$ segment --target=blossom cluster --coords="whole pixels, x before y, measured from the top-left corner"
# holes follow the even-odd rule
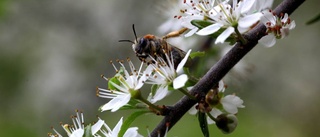
[[[122,61],[118,61],[121,67],[119,69],[112,63],[116,72],[115,76],[111,78],[102,77],[108,81],[109,89],[98,88],[97,93],[99,97],[112,99],[110,101],[101,107],[101,111],[109,111],[114,112],[122,108],[135,108],[139,102],[146,105],[146,108],[150,108],[158,114],[161,114],[161,108],[153,104],[161,100],[174,90],[178,90],[193,99],[196,98],[188,93],[188,91],[194,85],[186,84],[188,81],[188,75],[184,73],[182,69],[189,58],[191,51],[190,49],[176,68],[174,66],[173,56],[169,53],[165,55],[165,60],[158,55],[157,59],[151,58],[154,62],[149,64],[143,68],[144,61],[141,63],[140,68],[136,70],[131,60],[127,60],[130,69],[128,70]],[[235,124],[237,119],[234,115],[238,113],[238,108],[243,108],[243,101],[237,95],[224,95],[225,87],[224,83],[220,81],[216,92],[209,91],[205,102],[199,102],[197,106],[197,111],[193,110],[193,115],[197,112],[205,113],[209,114],[207,119],[209,124],[217,123],[219,117],[231,114]],[[141,96],[141,89],[144,84],[152,84],[152,91],[146,99]],[[202,108],[198,106],[207,106]],[[234,130],[230,130],[231,133]],[[235,129],[235,125],[233,129]]]
[[[226,95],[224,91],[226,87],[222,79],[218,85],[207,92],[206,96],[201,98],[192,95],[188,92],[200,78],[195,78],[189,71],[186,65],[193,57],[202,56],[198,53],[192,54],[190,48],[185,54],[183,51],[183,59],[177,63],[175,56],[170,50],[162,49],[164,55],[150,55],[142,54],[147,58],[149,62],[142,60],[141,64],[137,68],[130,59],[126,60],[127,64],[122,60],[116,60],[120,67],[110,61],[116,73],[110,78],[103,75],[101,77],[107,81],[108,88],[97,88],[96,93],[97,97],[111,99],[105,104],[98,109],[103,112],[108,111],[115,112],[119,110],[130,109],[140,109],[160,115],[165,115],[163,112],[164,106],[155,105],[155,103],[163,99],[175,91],[180,91],[191,99],[199,101],[196,105],[189,110],[189,114],[197,114],[206,120],[199,120],[200,125],[214,124],[224,133],[232,133],[237,126],[238,122],[236,115],[238,112],[238,108],[244,108],[243,100],[234,94]],[[268,47],[274,46],[276,39],[281,39],[289,35],[289,31],[295,27],[295,22],[290,19],[287,13],[277,15],[270,10],[273,0],[185,0],[177,7],[182,8],[174,18],[180,20],[179,25],[175,24],[173,20],[168,20],[160,28],[166,28],[167,24],[175,29],[180,27],[187,28],[188,32],[183,36],[188,37],[195,34],[201,36],[209,36],[215,38],[215,44],[229,42],[231,45],[237,42],[246,43],[246,39],[241,36],[253,28],[259,23],[263,23],[266,27],[266,35],[259,40],[260,43]],[[72,116],[73,125],[61,124],[62,128],[66,131],[67,135],[73,137],[91,136],[98,137],[114,137],[120,134],[126,137],[140,137],[141,135],[137,132],[138,128],[134,127],[122,126],[123,122],[123,117],[112,131],[104,120],[100,119],[94,124],[85,126],[84,122],[83,113],[77,112],[76,116]],[[53,137],[61,137],[63,136],[53,128],[54,133],[49,133],[48,136]],[[142,91],[145,85],[151,85],[151,91],[146,93]],[[127,40],[135,45],[138,41],[136,36],[136,42]],[[125,130],[124,134],[119,132],[123,130]],[[148,98],[143,96],[148,94]]]
[[[221,0],[184,0],[181,7],[185,8],[179,9],[180,13],[174,17],[181,20],[176,22],[182,25],[181,26],[189,29],[189,32],[185,34],[186,38],[195,34],[202,36],[210,36],[216,39],[215,44],[228,42],[233,45],[236,41],[240,41],[245,44],[246,42],[242,35],[250,30],[254,27],[260,22],[264,24],[268,29],[266,33],[268,35],[262,39],[260,43],[269,47],[275,45],[275,39],[273,38],[281,39],[288,35],[289,31],[295,27],[294,21],[291,21],[286,13],[282,15],[278,16],[269,12],[272,4],[273,0],[228,0],[223,1]]]
[[[131,99],[135,99],[147,104],[148,105],[152,105],[149,103],[154,103],[162,99],[168,95],[170,91],[178,89],[183,87],[188,80],[188,76],[182,73],[182,69],[184,65],[189,57],[191,50],[189,50],[186,54],[183,60],[181,61],[176,69],[174,67],[174,61],[171,53],[166,54],[164,59],[158,56],[157,60],[153,58],[154,63],[150,63],[143,71],[144,62],[141,63],[139,70],[136,70],[131,60],[127,60],[129,65],[129,69],[128,71],[122,61],[118,61],[121,66],[118,70],[113,63],[112,63],[117,73],[113,78],[109,79],[104,77],[108,82],[109,87],[108,89],[98,88],[97,93],[98,96],[104,98],[109,98],[112,100],[107,103],[101,107],[101,111],[111,110],[112,113],[118,110],[122,107],[128,104]],[[149,94],[148,100],[145,100],[141,95],[140,90],[144,84],[151,84],[156,86],[156,90]]]

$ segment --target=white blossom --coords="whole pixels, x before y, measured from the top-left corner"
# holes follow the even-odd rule
[[[153,103],[158,101],[164,98],[169,92],[169,86],[172,86],[173,89],[178,89],[183,87],[187,81],[189,77],[185,74],[180,74],[182,71],[183,67],[187,61],[191,52],[191,50],[189,50],[179,64],[175,70],[174,65],[173,57],[166,54],[166,59],[161,59],[163,58],[159,57],[158,60],[153,60],[156,62],[149,65],[152,66],[154,73],[150,76],[146,82],[146,83],[150,84],[154,84],[158,85],[158,88],[154,95],[151,94],[152,97],[149,97],[150,101]]]
[[[238,108],[244,108],[245,106],[243,104],[243,100],[241,100],[238,96],[234,95],[228,95],[222,98],[221,99],[220,101],[225,111],[226,111],[231,114],[236,114],[238,112]]]
[[[115,112],[116,111],[123,106],[127,104],[130,100],[133,94],[139,90],[144,84],[145,81],[147,80],[148,76],[151,72],[151,70],[149,66],[144,72],[142,72],[143,62],[140,66],[139,70],[136,70],[133,64],[129,59],[128,61],[128,65],[129,63],[130,70],[127,70],[123,63],[120,60],[119,63],[121,65],[121,69],[119,70],[115,67],[113,63],[112,64],[114,67],[116,71],[120,71],[120,73],[119,73],[114,77],[118,83],[116,83],[104,77],[107,81],[108,80],[111,85],[115,87],[115,89],[108,89],[98,88],[97,93],[98,96],[104,98],[110,98],[111,100],[100,108],[103,111],[111,110],[111,112]]]
[[[66,124],[61,124],[62,128],[64,129],[67,134],[68,137],[83,137],[83,136],[85,132],[84,120],[83,113],[78,111],[77,111],[76,115],[71,116],[73,123],[72,125]],[[64,137],[58,131],[53,128],[52,128],[55,133],[56,134],[50,133],[48,133],[48,136],[53,137]],[[96,132],[97,126],[94,126],[101,122],[97,122],[95,125],[91,126],[92,136]]]
[[[244,0],[237,2],[237,0],[233,0],[233,5],[228,4],[227,1],[221,2],[216,7],[212,9],[212,13],[209,17],[213,20],[213,24],[206,27],[198,31],[196,34],[201,35],[209,35],[217,32],[218,30],[223,29],[223,31],[217,38],[215,42],[215,44],[220,43],[224,43],[224,42],[230,35],[235,33],[238,30],[241,34],[249,30],[251,26],[258,22],[263,13],[258,12],[252,13],[254,12],[249,9],[251,9],[255,2],[255,0]]]
[[[259,42],[260,43],[267,47],[271,47],[276,43],[276,39],[282,39],[287,36],[289,35],[289,31],[295,28],[296,24],[295,25],[295,21],[291,21],[291,19],[289,18],[287,13],[284,13],[286,14],[280,16],[280,17],[275,15],[275,14],[270,11],[264,13],[262,19],[261,17],[261,22],[266,26],[268,34],[260,39]]]

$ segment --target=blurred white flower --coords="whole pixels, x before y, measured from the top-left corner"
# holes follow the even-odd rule
[[[133,64],[129,59],[128,62],[130,69],[128,71],[121,61],[118,61],[121,66],[120,70],[117,69],[113,63],[112,64],[117,72],[119,72],[114,78],[116,79],[116,83],[104,77],[103,78],[107,80],[111,85],[115,87],[115,89],[106,89],[98,88],[97,91],[97,96],[104,98],[110,98],[111,100],[100,108],[102,111],[111,110],[111,112],[115,112],[116,111],[123,106],[127,104],[130,100],[132,96],[134,96],[144,84],[148,77],[151,72],[151,67],[147,67],[145,71],[142,72],[142,68],[144,63],[142,62],[138,71],[135,68]]]
[[[185,34],[178,37],[167,39],[168,43],[169,43],[185,51],[189,49],[195,45],[199,39],[192,37],[186,39],[185,36],[186,37],[193,35],[197,30],[198,32],[198,28],[192,25],[191,21],[196,19],[201,20],[205,19],[203,15],[195,14],[192,16],[188,16],[191,14],[188,12],[191,8],[193,11],[194,7],[207,7],[208,4],[203,3],[203,5],[200,1],[196,0],[189,0],[184,2],[180,0],[164,0],[160,2],[159,11],[161,11],[161,15],[168,19],[163,23],[157,29],[159,33],[164,35],[170,32],[179,30],[184,27],[189,29],[189,32],[185,33]],[[203,12],[198,8],[195,8],[194,13],[197,11],[199,13]],[[206,2],[211,4],[211,1]]]
[[[263,12],[267,11],[272,8],[272,3],[273,5],[274,0],[255,0],[255,2],[251,8],[250,11],[255,12]]]
[[[159,11],[161,14],[161,16],[163,16],[168,19],[167,20],[159,26],[157,30],[162,34],[164,34],[168,33],[172,31],[180,30],[183,27],[181,26],[182,20],[180,20],[179,14],[181,14],[181,11],[177,9],[181,9],[186,6],[180,1],[182,0],[162,0],[159,6],[158,7]]]
[[[215,44],[220,43],[224,43],[224,42],[230,35],[239,31],[241,34],[249,30],[251,26],[258,22],[263,13],[258,12],[252,13],[254,12],[250,10],[255,2],[255,0],[247,0],[239,1],[237,4],[237,0],[233,0],[233,4],[232,6],[225,1],[220,3],[219,4],[219,5],[215,7],[209,17],[213,20],[213,24],[206,27],[198,31],[196,34],[201,35],[209,35],[214,33],[221,29],[225,29],[217,38],[215,42]]]
[[[193,20],[206,20],[210,13],[213,9],[214,8],[215,0],[209,0],[205,1],[201,0],[188,0],[190,1],[185,0],[184,2],[184,6],[185,4],[187,8],[179,10],[183,14],[177,18],[181,18],[182,22],[181,24],[182,26],[187,28],[191,30],[186,34],[185,33],[185,37],[187,37],[191,36],[198,31],[198,28],[190,23]]]
[[[290,17],[289,19],[287,12],[283,15],[277,16],[270,10],[269,12],[265,12],[262,17],[261,20],[262,23],[266,26],[268,35],[265,36],[260,39],[259,42],[260,43],[267,47],[271,47],[276,43],[276,39],[282,39],[287,36],[289,35],[289,31],[292,29],[294,29],[296,25],[295,22],[296,21],[291,21]]]
[[[243,104],[243,100],[241,100],[238,96],[234,95],[228,95],[226,96],[222,98],[221,98],[220,102],[222,105],[225,111],[226,111],[231,114],[236,114],[238,112],[238,108],[244,108],[245,106]]]
[[[154,103],[164,98],[169,92],[169,86],[171,87],[172,85],[173,89],[178,89],[184,86],[188,79],[188,76],[185,74],[180,74],[182,71],[183,67],[187,61],[191,52],[191,48],[186,54],[177,67],[177,69],[174,68],[174,61],[172,55],[170,56],[166,54],[166,59],[164,59],[160,57],[157,58],[157,60],[153,59],[155,63],[150,64],[149,66],[152,66],[154,73],[150,76],[148,78],[146,82],[146,83],[150,84],[154,84],[158,85],[158,88],[154,95],[151,94],[152,97],[148,97],[152,103]]]
[[[173,31],[181,29],[181,27],[185,27],[191,30],[186,34],[184,35],[187,37],[193,35],[198,29],[198,28],[192,25],[191,22],[193,20],[201,20],[205,19],[208,15],[210,10],[214,7],[215,1],[216,0],[209,0],[205,1],[201,0],[186,0],[182,2],[180,1],[174,1],[166,2],[172,5],[174,5],[175,6],[170,8],[170,7],[165,9],[165,11],[171,11],[169,12],[165,12],[165,16],[169,16],[169,19],[165,22],[158,28],[160,32],[167,33],[170,31]],[[176,9],[181,9],[179,10]]]

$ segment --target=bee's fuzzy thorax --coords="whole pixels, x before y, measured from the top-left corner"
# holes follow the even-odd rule
[[[156,37],[155,36],[151,34],[148,34],[146,35],[142,38],[149,39],[155,39]]]

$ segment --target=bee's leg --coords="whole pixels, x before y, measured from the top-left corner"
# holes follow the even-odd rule
[[[148,57],[144,56],[137,55],[140,61],[145,63],[149,65],[150,64],[155,64],[155,61],[151,60],[147,60],[147,58]]]
[[[188,30],[187,28],[184,28],[180,29],[181,30],[171,32],[161,38],[166,39],[179,36],[183,33]]]

